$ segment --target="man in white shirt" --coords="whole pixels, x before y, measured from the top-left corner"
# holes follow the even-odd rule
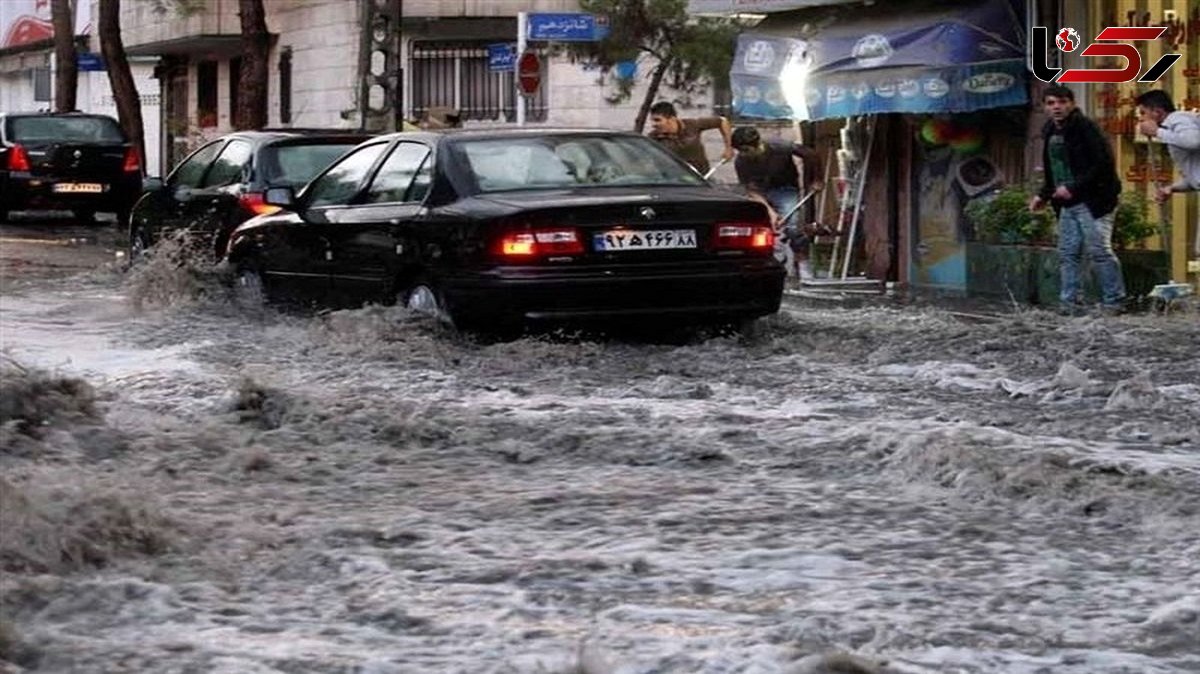
[[[1138,96],[1135,100],[1139,117],[1138,132],[1156,138],[1167,145],[1172,161],[1181,174],[1181,179],[1170,185],[1158,189],[1155,200],[1162,202],[1168,199],[1174,193],[1200,190],[1200,114],[1176,110],[1169,94],[1162,90],[1150,90]]]

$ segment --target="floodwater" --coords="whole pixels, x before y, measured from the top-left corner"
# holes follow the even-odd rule
[[[936,309],[790,304],[751,342],[721,337],[662,344],[637,340],[540,338],[488,344],[458,337],[400,309],[380,307],[312,314],[238,310],[205,275],[133,277],[112,270],[9,286],[0,297],[7,402],[0,450],[1,589],[0,648],[12,671],[290,673],[724,673],[876,672],[1133,673],[1200,672],[1200,324],[1196,313],[1070,319],[1032,311],[976,323]],[[838,670],[830,653],[862,657]]]

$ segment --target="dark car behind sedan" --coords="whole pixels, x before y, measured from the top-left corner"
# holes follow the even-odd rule
[[[402,133],[371,139],[340,159],[295,195],[286,190],[271,190],[266,201],[290,208],[288,212],[249,220],[234,233],[228,252],[243,285],[262,285],[269,295],[296,295],[334,301],[392,300],[435,315],[466,329],[507,330],[534,321],[566,321],[710,323],[752,319],[779,310],[785,272],[773,255],[773,232],[763,205],[710,185],[699,174],[652,141],[630,133],[590,130],[504,129],[444,133]]]
[[[0,222],[7,221],[10,213],[16,211],[69,210],[80,220],[91,222],[97,212],[117,213],[119,223],[126,223],[128,214],[142,187],[142,168],[138,151],[129,141],[116,120],[104,115],[77,113],[0,113]]]
[[[217,257],[223,254],[230,233],[240,223],[256,215],[279,211],[278,207],[266,204],[263,198],[266,188],[281,186],[300,187],[337,158],[354,147],[370,135],[349,131],[325,130],[289,131],[242,131],[227,135],[203,145],[185,158],[164,180],[153,178],[146,180],[145,193],[133,208],[130,224],[130,256],[135,260],[168,232],[185,229],[196,235],[197,245]]]

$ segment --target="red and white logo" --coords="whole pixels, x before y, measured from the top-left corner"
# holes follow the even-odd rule
[[[1079,35],[1075,29],[1071,28],[1062,28],[1057,34],[1055,39],[1057,47],[1064,52],[1073,52],[1079,47],[1080,41]]]
[[[1045,27],[1035,26],[1031,28],[1031,52],[1030,67],[1037,78],[1045,82],[1074,83],[1119,83],[1135,81],[1146,83],[1154,82],[1161,78],[1182,55],[1173,53],[1165,54],[1143,73],[1141,52],[1131,43],[1156,41],[1167,31],[1167,27],[1105,27],[1096,37],[1096,41],[1083,48],[1079,53],[1081,57],[1111,59],[1117,57],[1125,61],[1124,67],[1112,66],[1101,68],[1075,68],[1067,70],[1050,66],[1047,62],[1049,32]],[[1080,35],[1073,28],[1062,28],[1053,36],[1057,47],[1064,52],[1073,52],[1081,46]]]

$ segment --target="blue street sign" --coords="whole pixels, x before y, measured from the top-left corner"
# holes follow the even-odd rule
[[[77,67],[79,71],[105,71],[106,67],[100,55],[92,52],[77,52]]]
[[[528,40],[565,41],[597,41],[603,39],[608,33],[607,19],[584,13],[537,13],[528,15]]]
[[[488,69],[492,72],[508,72],[514,70],[516,61],[516,45],[513,43],[488,44]]]

